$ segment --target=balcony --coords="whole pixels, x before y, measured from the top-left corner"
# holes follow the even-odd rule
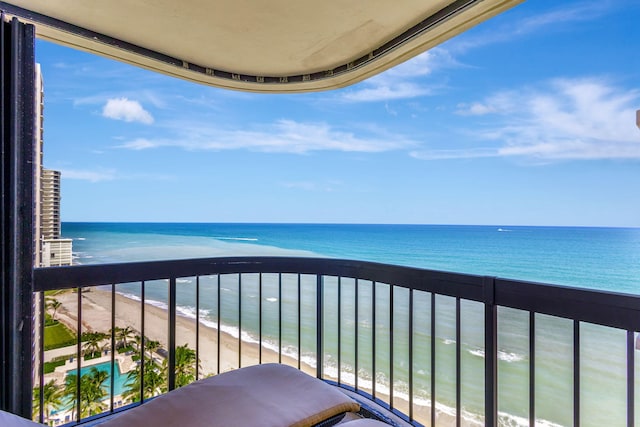
[[[76,376],[74,404],[57,424],[83,424],[136,406],[158,394],[200,378],[251,365],[276,362],[291,365],[351,394],[373,413],[391,425],[534,425],[542,423],[557,425],[633,425],[638,423],[638,342],[635,334],[640,330],[640,297],[503,279],[442,272],[356,261],[308,258],[218,258],[35,269],[35,289],[51,298],[53,291],[67,290],[52,297],[64,301],[65,315],[74,331],[107,333],[93,346],[101,351],[97,360],[83,360],[82,353],[90,347],[78,334],[66,351],[72,354],[61,368],[56,368],[59,384],[64,384],[70,370],[105,363],[108,379],[102,385],[108,392],[91,409],[80,393],[82,381]],[[116,381],[121,371],[158,371],[164,365],[167,378],[151,387],[143,373],[134,390],[118,395]],[[36,420],[53,420],[42,394],[35,396]],[[122,354],[110,350],[120,347],[125,326],[139,339]],[[54,376],[44,373],[42,364],[34,375],[34,384],[42,389]],[[39,298],[40,332],[44,327],[44,311],[53,314],[51,307]],[[37,360],[49,361],[53,352],[45,352],[41,339]],[[193,355],[187,372],[183,363],[185,348]]]

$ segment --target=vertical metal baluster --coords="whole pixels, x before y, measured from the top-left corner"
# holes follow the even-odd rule
[[[413,346],[414,330],[414,289],[410,288],[409,291],[409,333],[408,342],[409,350],[408,348],[409,366],[409,379],[408,377],[409,385],[409,417],[410,421],[413,421],[414,415],[413,416],[414,398],[413,386],[414,380]]]
[[[238,272],[238,332],[239,336],[238,337],[238,367],[241,368],[242,366],[242,306],[242,274]]]
[[[389,377],[389,391],[390,389],[389,400],[390,398],[389,404],[392,412],[394,408],[394,391],[395,387],[394,380],[394,316],[394,292],[395,286],[389,285],[390,300],[389,303],[389,350],[390,354]]]
[[[220,273],[217,276],[217,374],[220,374],[220,368],[221,364],[220,360],[221,352],[221,341],[220,343],[221,335],[220,329],[221,327],[221,282]]]
[[[338,310],[337,317],[337,324],[338,328],[337,335],[338,352],[337,356],[338,366],[338,374],[337,378],[338,384],[341,384],[341,370],[342,372],[341,357],[342,352],[341,349],[341,341],[342,339],[341,334],[342,328],[341,324],[342,320],[341,304],[342,300],[342,283],[340,275],[338,278],[338,284],[337,295],[338,299],[337,310]]]
[[[574,427],[580,427],[580,322],[577,320],[573,320],[573,351],[574,373],[573,377],[574,385],[573,395],[574,407]]]
[[[195,348],[196,354],[196,368],[195,366],[196,372],[195,377],[196,381],[199,380],[200,361],[199,354],[199,350],[200,344],[199,346],[200,326],[200,276],[196,276],[196,350]]]
[[[278,275],[278,310],[279,314],[278,329],[278,363],[282,363],[282,275],[280,272]]]
[[[635,399],[635,360],[634,331],[628,329],[627,334],[627,427],[634,427],[635,419],[634,405]]]
[[[485,315],[484,325],[485,329],[485,426],[497,426],[497,402],[498,398],[497,393],[498,384],[497,353],[497,307],[495,304],[495,278],[486,276],[483,280],[484,293]]]
[[[376,282],[372,280],[372,397],[375,402],[376,398],[376,385],[377,381],[376,362],[376,298]]]
[[[430,327],[431,331],[431,373],[430,378],[431,396],[431,427],[435,427],[436,411],[435,399],[436,393],[435,383],[436,377],[436,336],[435,338],[436,330],[436,294],[431,292],[431,317],[430,321],[431,323]]]
[[[535,312],[531,311],[529,314],[529,358],[530,362],[529,373],[529,425],[533,427],[535,424],[535,357]]]
[[[176,278],[172,276],[169,280],[168,311],[169,309],[169,331],[168,344],[169,348],[168,359],[168,391],[175,389],[175,374],[176,352],[176,307],[177,303],[176,298]]]
[[[359,339],[359,279],[355,278],[355,326],[354,324],[355,331],[355,336],[354,349],[355,359],[354,368],[355,380],[354,385],[357,392],[359,389],[359,347],[358,343]]]
[[[114,409],[114,401],[115,379],[115,353],[116,349],[115,338],[115,323],[116,317],[115,313],[116,307],[116,288],[115,284],[112,284],[111,313],[111,366],[110,389],[110,406],[112,413]]]
[[[82,288],[78,287],[77,290],[78,295],[77,296],[78,313],[77,318],[77,358],[76,365],[77,363],[76,388],[76,408],[77,412],[76,419],[79,422],[81,418],[81,365],[82,327]]]
[[[259,364],[262,364],[262,350],[263,346],[262,337],[263,312],[263,305],[262,301],[263,297],[263,292],[262,273],[259,273]]]
[[[145,362],[145,355],[144,351],[145,343],[145,281],[141,281],[141,328],[140,335],[141,333],[140,350],[140,388],[140,402],[143,403],[145,398],[144,394]]]
[[[322,379],[323,375],[323,307],[323,276],[317,274],[316,279],[316,354],[316,358],[317,370],[316,374],[318,378]]]
[[[300,371],[301,367],[301,276],[299,273],[297,276],[298,280],[297,281],[297,301],[298,305],[297,310],[298,308],[297,317],[298,322],[297,331],[297,366]]]
[[[456,427],[460,427],[461,423],[461,312],[460,308],[461,305],[460,298],[456,296]]]

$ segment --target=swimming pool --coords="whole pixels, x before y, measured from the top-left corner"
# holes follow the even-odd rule
[[[102,384],[103,388],[107,391],[107,398],[110,398],[111,384],[111,362],[104,362],[99,364],[81,367],[80,372],[82,376],[89,373],[93,367],[101,371],[106,372],[109,376]],[[115,360],[114,373],[114,396],[122,394],[126,389],[125,385],[128,379],[127,374],[122,374],[119,367],[119,363]],[[66,375],[74,375],[77,373],[77,369],[67,371]]]

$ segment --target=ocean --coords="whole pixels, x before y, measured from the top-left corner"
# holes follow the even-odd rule
[[[75,263],[82,264],[225,256],[316,256],[362,260],[448,271],[493,276],[633,294],[640,294],[640,229],[615,228],[493,226],[304,224],[97,223],[63,223],[63,236],[73,239]],[[625,332],[585,324],[581,332],[582,425],[625,425]],[[536,413],[539,425],[572,425],[572,322],[539,314],[536,321]],[[528,425],[528,326],[526,313],[501,307],[499,342],[499,410],[501,425]],[[474,420],[483,410],[483,351],[482,306],[464,302],[462,321],[462,401],[465,419]],[[454,299],[438,296],[436,319],[436,358],[437,362],[436,395],[440,410],[450,413],[455,405],[455,362]],[[407,334],[395,329],[394,334],[394,388],[397,394],[406,394],[408,377],[406,347]],[[429,301],[416,298],[415,358],[430,354]],[[233,313],[237,296],[237,284],[223,282],[222,329],[239,336],[237,313]],[[206,324],[215,325],[217,305],[215,292],[206,293],[215,284],[202,280],[201,285],[201,316]],[[285,351],[295,353],[296,331],[289,326],[298,320],[285,308],[297,302],[284,295],[282,300],[284,325],[282,339]],[[341,378],[347,382],[354,379],[352,344],[357,338],[344,331]],[[194,316],[192,279],[180,279],[179,312],[186,316]],[[426,405],[429,401],[430,372],[423,368],[415,370],[415,400]],[[255,341],[258,333],[250,327],[257,324],[256,313],[246,309],[242,312],[243,340]],[[388,388],[389,364],[383,357],[375,360],[379,369],[375,378],[379,391]],[[275,280],[265,279],[264,307],[268,315],[276,305]],[[146,296],[156,305],[166,304],[166,287],[149,285]],[[337,348],[328,346],[325,361],[328,373],[337,375]],[[399,292],[395,297],[394,310],[399,320],[407,316],[406,294]],[[382,316],[376,320],[378,342],[386,342],[388,321]],[[636,423],[640,424],[639,369],[636,364]],[[360,332],[366,336],[373,320],[362,314],[358,320]],[[134,298],[139,295],[139,286],[120,285],[117,290]],[[373,381],[370,367],[361,367],[358,376],[360,384]],[[267,344],[277,348],[277,331],[264,330]],[[388,288],[380,285],[376,305],[385,304]],[[337,333],[337,325],[326,324],[327,333]],[[302,329],[314,330],[313,322],[303,322]],[[313,348],[315,343],[302,341],[302,349]],[[335,292],[336,284],[327,283],[328,292]],[[362,298],[367,299],[370,286],[363,288]],[[347,293],[354,285],[347,281],[343,284]],[[313,356],[303,351],[303,357],[314,363]],[[353,307],[343,306],[343,313],[353,312]],[[330,311],[324,318],[335,319]],[[313,306],[313,299],[302,303]],[[368,347],[358,341],[362,351]]]

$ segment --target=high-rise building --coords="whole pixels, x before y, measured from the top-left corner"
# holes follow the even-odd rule
[[[40,219],[41,235],[43,239],[55,239],[59,238],[61,233],[60,210],[60,189],[61,173],[58,171],[42,168],[40,182],[40,196],[41,206]]]
[[[36,78],[36,100],[35,105],[36,123],[34,147],[35,175],[34,179],[35,201],[35,228],[34,232],[35,246],[35,251],[34,255],[35,265],[44,267],[53,266],[72,265],[72,239],[61,239],[61,218],[60,214],[61,194],[61,172],[43,168],[44,124],[44,88],[40,65],[36,64],[35,70]]]

